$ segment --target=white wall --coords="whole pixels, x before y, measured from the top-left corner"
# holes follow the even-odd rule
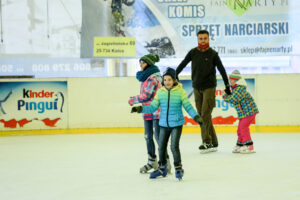
[[[107,78],[79,78],[57,79],[49,79],[50,80],[68,80],[68,128],[87,128],[120,127],[143,127],[143,122],[141,114],[130,114],[131,108],[128,103],[129,97],[139,94],[139,89],[140,85],[135,77],[111,77]],[[256,125],[267,126],[300,125],[300,95],[298,87],[300,84],[300,74],[286,74],[284,75],[264,75],[246,76],[246,78],[254,77],[256,81],[256,90],[255,99],[260,112],[256,119]],[[28,129],[24,126],[23,128],[15,128],[21,130]],[[1,127],[1,130],[12,130]],[[31,81],[33,80],[25,79],[22,81]],[[39,79],[42,81],[49,81],[46,79]],[[3,81],[14,81],[12,80],[0,80]],[[34,81],[39,81],[35,78]]]
[[[69,123],[70,128],[87,128],[110,127],[133,127],[142,126],[142,118],[140,114],[130,114],[131,109],[128,103],[129,97],[139,93],[139,82],[133,77],[115,77],[113,78],[78,78],[68,79],[68,93],[70,101],[69,104]]]
[[[129,97],[139,93],[139,83],[134,77],[114,78],[80,78],[69,79],[69,97],[70,101],[69,108],[69,112],[70,128],[78,128],[87,127],[91,128],[102,127],[136,127],[143,126],[143,121],[141,115],[137,114],[130,114],[130,107],[128,104]],[[300,83],[300,74],[286,74],[282,75],[263,75],[247,76],[256,78],[256,90],[255,99],[260,112],[257,116],[256,124],[264,126],[273,125],[300,125],[300,118],[298,113],[300,113],[300,94],[297,87]]]
[[[299,90],[300,80],[300,74],[286,74],[282,75],[261,75],[257,76],[256,89],[256,100],[258,104],[260,112],[257,119],[257,125],[300,125],[300,115],[299,117],[300,109],[300,94]]]

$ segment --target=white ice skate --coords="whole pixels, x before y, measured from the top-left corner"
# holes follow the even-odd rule
[[[159,166],[156,158],[151,158],[153,157],[149,156],[148,161],[148,163],[140,168],[140,173],[148,173],[151,169],[156,170],[157,170]]]
[[[171,164],[169,159],[167,159],[167,164],[168,174],[171,174]]]
[[[240,149],[240,153],[243,154],[247,154],[256,153],[254,150],[254,149],[253,145],[245,145]]]
[[[237,146],[237,145],[233,148],[232,153],[240,153],[242,146]]]

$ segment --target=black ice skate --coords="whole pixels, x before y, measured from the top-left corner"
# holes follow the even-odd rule
[[[199,146],[200,153],[207,153],[216,151],[214,148],[214,146],[212,144],[204,143],[203,144]]]

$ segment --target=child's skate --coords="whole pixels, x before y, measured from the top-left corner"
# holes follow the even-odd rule
[[[167,164],[168,174],[171,174],[171,164],[169,159],[167,159]]]
[[[178,178],[179,181],[181,181],[184,173],[184,169],[183,171],[181,164],[180,166],[176,166],[175,169],[175,177]]]
[[[160,168],[156,170],[151,173],[150,172],[150,177],[148,178],[153,179],[154,179],[160,176],[165,177],[166,177],[166,176],[168,172],[167,165],[162,165],[164,166],[158,167]]]
[[[242,154],[246,154],[255,153],[253,145],[245,145],[240,149],[240,153]]]
[[[140,169],[140,173],[148,173],[150,169],[151,170],[152,169],[157,170],[159,165],[158,164],[157,159],[155,158],[151,158],[153,157],[149,156],[148,161],[148,163],[142,167]]]
[[[241,149],[243,146],[239,146],[237,145],[233,148],[232,153],[240,153]]]
[[[176,170],[176,173],[175,177],[178,178],[179,181],[181,181],[184,173],[184,170],[178,170],[177,172]]]

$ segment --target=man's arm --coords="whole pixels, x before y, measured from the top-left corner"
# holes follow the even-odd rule
[[[176,70],[176,78],[178,78],[179,73],[182,71],[191,60],[191,50],[190,50],[184,59],[179,65]]]
[[[216,67],[217,65],[217,68],[221,75],[223,79],[225,87],[225,90],[226,94],[231,95],[230,85],[229,83],[227,74],[225,69],[222,63],[218,54],[217,53],[214,57],[214,58],[213,62]]]
[[[227,74],[225,69],[222,63],[218,54],[216,54],[214,58],[214,65],[218,67],[217,68],[221,75],[223,79],[225,86],[230,86],[229,83]]]

